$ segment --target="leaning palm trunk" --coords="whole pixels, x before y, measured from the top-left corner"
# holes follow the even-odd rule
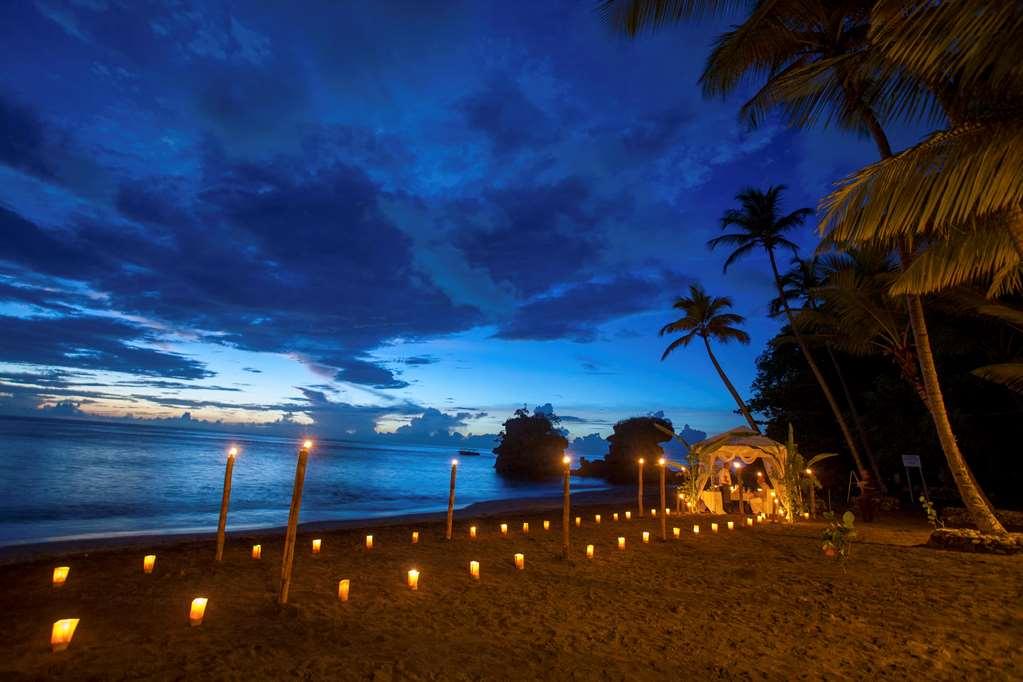
[[[759,434],[760,428],[752,417],[750,412],[747,406],[732,384],[723,370],[712,351],[709,341],[706,336],[702,336],[708,354],[723,383],[724,383],[752,430]]]
[[[930,342],[928,329],[921,298],[916,295],[906,295],[906,301],[920,368],[924,392],[924,403],[934,423],[939,441],[963,502],[977,527],[984,532],[1006,534],[1005,529],[995,516],[992,506],[980,488],[959,448],[947,413]],[[893,156],[885,133],[872,111],[867,110],[863,114],[882,159]],[[903,268],[909,265],[909,249],[901,248],[900,253]]]
[[[919,296],[907,295],[907,300],[922,376],[927,398],[926,403],[936,429],[939,440],[946,457],[948,465],[964,503],[977,527],[984,532],[1002,534],[1007,533],[994,513],[991,505],[979,486],[961,452],[948,417],[932,352],[922,303]]]
[[[768,249],[769,259],[781,302],[794,336],[807,362],[831,409],[838,424],[855,463],[859,474],[862,479],[869,478],[867,470],[864,466],[853,437],[848,425],[827,383],[816,362],[813,358],[805,341],[795,322],[795,318],[784,294],[784,289],[773,251]]]

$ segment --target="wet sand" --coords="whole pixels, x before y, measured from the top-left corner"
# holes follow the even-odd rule
[[[571,560],[561,559],[560,514],[551,500],[459,512],[453,542],[444,541],[444,520],[403,519],[358,527],[300,527],[289,605],[276,605],[283,534],[277,531],[229,533],[223,564],[214,565],[212,538],[177,538],[157,545],[150,537],[75,549],[34,547],[32,560],[10,557],[0,568],[0,678],[7,679],[358,679],[465,680],[722,678],[727,679],[861,679],[869,677],[947,679],[1023,679],[1023,557],[963,554],[920,547],[928,535],[927,525],[894,520],[861,527],[861,537],[845,563],[824,558],[819,546],[820,522],[725,530],[726,517],[669,516],[668,542],[658,542],[659,523],[652,518],[612,521],[612,512],[628,509],[625,503],[577,504],[572,514],[583,516],[582,528],[572,527]],[[51,622],[68,616],[82,619],[68,651],[49,652]],[[189,603],[196,595],[210,598],[203,625],[188,626]],[[55,565],[72,567],[66,586],[57,590],[49,584]],[[152,545],[158,558],[153,575],[142,573],[142,557]],[[404,584],[407,569],[420,570],[420,589],[414,593]],[[350,602],[337,600],[337,580],[351,579]],[[481,562],[481,581],[469,578],[468,561]],[[513,567],[514,553],[525,553],[525,571]],[[262,560],[251,560],[250,547],[262,543]],[[310,552],[313,537],[323,538],[320,555]],[[376,546],[367,552],[362,543],[369,529]],[[628,538],[625,552],[615,549],[618,535]],[[477,541],[467,537],[470,524],[480,527]],[[594,560],[584,558],[587,543],[597,548]],[[669,538],[676,524],[683,529],[681,540]],[[507,538],[497,531],[502,521],[510,525]],[[411,530],[420,531],[419,544],[410,543]],[[712,520],[721,524],[719,534],[709,533]],[[641,543],[644,529],[651,533],[651,544]]]

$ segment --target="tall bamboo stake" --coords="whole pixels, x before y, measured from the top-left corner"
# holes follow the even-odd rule
[[[446,539],[451,541],[453,530],[453,508],[455,497],[456,473],[458,463],[458,459],[453,459],[451,463],[451,468],[450,485],[446,529]]]
[[[238,451],[237,448],[232,446],[229,450],[226,464],[221,506],[218,524],[216,552],[215,559],[218,562],[222,561],[225,539],[226,524],[230,495],[234,462]]]
[[[660,469],[660,506],[659,511],[661,539],[667,541],[667,533],[666,522],[667,518],[666,493],[666,458],[660,458],[658,462]]]
[[[563,515],[562,519],[563,533],[563,555],[566,560],[569,558],[570,546],[570,465],[571,459],[567,455],[563,457],[564,471],[563,494]]]
[[[291,579],[299,513],[309,450],[312,446],[312,441],[306,440],[298,454],[293,492],[283,554],[280,587],[278,603],[283,605],[287,603]]]
[[[811,518],[815,517],[816,513],[815,488],[815,478],[813,477],[812,470],[807,469],[807,474],[809,475],[810,501],[810,512]]]
[[[644,458],[638,458],[638,470],[639,474],[638,483],[638,516],[642,517],[644,515],[643,484],[643,476]]]

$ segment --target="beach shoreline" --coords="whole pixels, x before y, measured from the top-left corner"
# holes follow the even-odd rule
[[[29,562],[50,557],[113,550],[124,550],[134,548],[152,548],[215,539],[216,530],[182,531],[155,529],[151,531],[131,531],[113,534],[90,534],[86,536],[33,540],[0,546],[0,566]],[[446,511],[421,513],[399,513],[394,515],[300,522],[298,529],[300,533],[336,531],[358,529],[386,528],[417,523],[428,524],[443,521],[446,516]],[[514,497],[475,503],[455,508],[456,520],[470,515],[475,518],[488,518],[497,514],[534,514],[553,509],[561,509],[561,496],[545,495],[533,497]],[[634,503],[635,493],[625,485],[599,490],[591,490],[573,493],[573,503],[581,505],[616,504]],[[229,514],[227,534],[256,539],[277,539],[284,536],[285,525],[232,527]]]

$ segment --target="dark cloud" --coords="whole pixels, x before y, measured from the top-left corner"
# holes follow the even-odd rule
[[[99,316],[82,316],[59,318],[23,318],[0,315],[0,357],[7,362],[59,367],[126,372],[140,375],[188,379],[200,379],[212,376],[203,363],[179,354],[131,345],[130,340],[144,341],[149,337],[149,333],[124,321]]]
[[[545,113],[531,101],[516,81],[507,74],[503,73],[492,77],[481,89],[461,101],[460,107],[466,122],[470,127],[486,135],[489,140],[494,154],[500,156],[520,151],[532,151],[554,141],[557,135],[556,127]]]
[[[339,368],[334,380],[370,386],[379,389],[395,389],[407,387],[409,383],[396,378],[392,372],[386,368],[373,363],[357,359],[346,359],[330,363]]]
[[[416,366],[434,364],[440,360],[433,356],[424,355],[422,356],[413,356],[406,358],[400,361],[407,365]]]
[[[660,273],[650,277],[627,275],[604,281],[597,281],[573,286],[556,295],[542,297],[520,307],[510,319],[499,326],[495,337],[512,340],[535,340],[570,339],[580,342],[591,342],[597,339],[599,326],[614,319],[638,312],[660,308],[686,284],[688,278],[672,273]]]
[[[12,167],[20,169],[32,174],[47,177],[52,176],[46,149],[46,128],[34,111],[7,98],[0,94],[0,148],[0,161]]]

